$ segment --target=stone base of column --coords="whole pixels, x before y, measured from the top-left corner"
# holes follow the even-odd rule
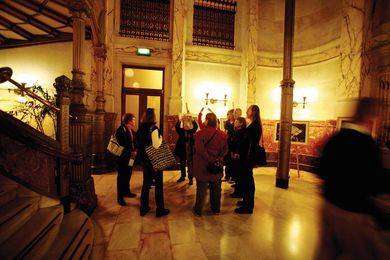
[[[276,187],[286,189],[288,189],[289,183],[289,179],[286,179],[276,178]]]
[[[97,198],[94,187],[94,181],[92,177],[90,177],[83,183],[77,183],[75,182],[70,184],[71,195],[72,199],[76,204],[76,207],[82,210],[89,215],[91,215],[93,211],[97,206]]]
[[[99,174],[109,172],[107,171],[111,171],[106,163],[106,154],[104,153],[95,153],[97,154],[92,154],[92,162],[91,169],[93,174]]]

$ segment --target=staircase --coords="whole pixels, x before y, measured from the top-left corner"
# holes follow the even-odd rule
[[[74,209],[69,213],[64,216],[64,210],[59,200],[44,196],[30,190],[7,177],[0,174],[0,259],[87,259],[91,254],[94,236],[93,231],[93,225],[90,219],[85,213],[78,209]]]

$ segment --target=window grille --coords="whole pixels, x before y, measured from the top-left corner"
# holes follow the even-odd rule
[[[121,0],[120,35],[126,37],[154,40],[167,41],[169,40],[170,16],[170,0]]]
[[[207,46],[230,49],[234,49],[234,31],[236,7],[236,0],[195,0],[194,5],[193,34],[193,45]]]

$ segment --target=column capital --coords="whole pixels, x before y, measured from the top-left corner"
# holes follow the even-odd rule
[[[86,0],[67,0],[68,7],[71,12],[73,17],[76,18],[86,18],[82,15],[85,13],[85,14],[89,14],[91,10]]]

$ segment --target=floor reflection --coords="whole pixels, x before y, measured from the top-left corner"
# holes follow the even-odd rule
[[[99,207],[93,213],[92,217],[95,222],[95,231],[96,237],[92,259],[312,259],[316,249],[319,233],[319,209],[323,201],[320,192],[320,182],[313,173],[301,172],[299,179],[295,170],[291,170],[289,190],[275,188],[275,168],[256,168],[254,172],[256,182],[255,207],[253,215],[237,215],[233,211],[236,207],[237,199],[232,199],[229,195],[233,190],[228,182],[223,182],[222,187],[221,215],[212,215],[208,201],[205,205],[203,217],[197,217],[192,214],[192,208],[195,200],[196,184],[189,186],[188,181],[180,183],[175,182],[180,175],[179,171],[170,171],[164,172],[164,191],[166,207],[172,211],[167,217],[155,218],[154,197],[151,190],[150,203],[152,210],[144,217],[139,216],[139,198],[142,182],[142,172],[134,172],[131,183],[131,190],[137,194],[137,198],[126,200],[128,204],[125,208],[116,204],[116,173],[107,174],[94,176],[96,192],[98,196]]]

